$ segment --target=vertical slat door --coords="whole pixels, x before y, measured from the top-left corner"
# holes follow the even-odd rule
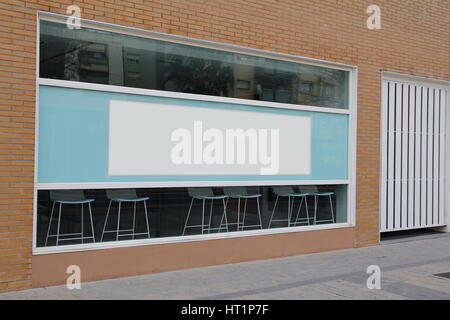
[[[439,184],[439,219],[440,223],[444,223],[445,201],[444,203],[445,198],[443,195],[445,188],[445,172],[449,169],[445,167],[445,161],[449,161],[450,159],[445,159],[445,140],[446,134],[445,127],[446,129],[446,124],[445,120],[447,116],[446,114],[448,97],[448,91],[440,90],[440,106],[439,129]]]
[[[445,210],[444,206],[445,196],[445,138],[447,98],[448,88],[418,82],[391,80],[384,79],[382,83],[382,106],[381,145],[382,154],[381,163],[380,214],[380,232],[392,231],[443,226]]]
[[[408,122],[407,139],[408,143],[407,158],[408,156],[407,165],[407,188],[408,202],[407,209],[408,221],[408,225],[413,226],[415,225],[415,204],[413,195],[414,193],[414,189],[415,157],[415,114],[416,110],[415,105],[415,87],[415,85],[408,86]]]
[[[421,223],[420,225],[427,225],[427,186],[426,182],[427,166],[427,135],[426,135],[428,127],[427,106],[428,96],[428,92],[426,87],[421,87],[422,97],[421,105],[422,123],[420,135],[421,137],[421,156],[420,165],[421,169],[420,180],[421,185],[420,190],[418,196],[422,197],[421,198],[421,211],[420,215]]]
[[[421,199],[420,195],[421,187],[421,143],[422,113],[421,109],[422,105],[422,90],[420,86],[416,86],[415,91],[415,97],[416,119],[414,131],[415,139],[414,143],[415,145],[415,155],[414,164],[415,168],[414,183],[414,200],[415,204],[414,209],[414,227],[420,226],[421,222]]]

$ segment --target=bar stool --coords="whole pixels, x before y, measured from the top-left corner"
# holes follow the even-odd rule
[[[317,187],[318,186],[304,186],[300,187],[300,192],[304,192],[314,197],[314,216],[313,220],[315,225],[316,223],[317,222],[335,222],[334,212],[332,202],[332,195],[334,195],[334,192],[320,192]],[[319,199],[319,197],[324,197],[324,196],[329,198],[330,208],[331,219],[327,219],[317,220],[317,207]]]
[[[188,188],[188,193],[192,199],[186,219],[183,230],[182,235],[185,235],[186,229],[191,228],[196,228],[201,227],[202,233],[203,235],[206,230],[208,234],[212,230],[221,230],[223,221],[225,218],[225,228],[227,232],[229,231],[228,226],[228,222],[226,214],[226,204],[225,200],[229,197],[226,195],[214,195],[214,194],[211,188]],[[194,200],[202,200],[202,220],[200,225],[188,225],[189,220]],[[212,222],[212,216],[213,206],[214,200],[222,200],[223,206],[223,213],[220,224],[218,228],[211,228]],[[208,223],[205,223],[205,206],[207,200],[211,200],[211,204]]]
[[[150,238],[150,233],[146,201],[149,200],[149,197],[138,197],[136,193],[135,189],[112,189],[106,191],[107,198],[110,200],[104,225],[101,238],[101,243],[105,233],[116,233],[116,241],[123,236],[132,236],[133,241],[137,235],[147,235],[148,238]],[[133,229],[120,229],[121,208],[122,202],[134,204],[133,217]],[[144,207],[144,213],[146,222],[147,232],[136,233],[136,206],[138,202],[142,202]],[[118,208],[117,229],[111,230],[106,230],[106,227],[108,220],[112,202],[118,202]],[[125,232],[125,234],[119,234]]]
[[[269,229],[272,222],[276,222],[287,221],[289,228],[292,224],[294,225],[301,222],[306,220],[309,226],[309,219],[310,221],[309,215],[306,198],[308,194],[302,192],[298,193],[294,191],[294,189],[290,186],[281,186],[277,187],[273,187],[273,191],[277,196],[269,223]],[[288,197],[288,210],[286,219],[273,219],[273,218],[278,201],[280,197]],[[301,198],[295,221],[291,222],[292,213],[294,206],[294,202],[296,198]],[[306,214],[307,218],[300,218],[299,216],[301,208],[303,201],[305,201]]]
[[[239,226],[242,232],[244,228],[258,227],[262,230],[262,221],[261,216],[259,199],[263,194],[248,194],[245,187],[224,187],[224,194],[230,198],[238,200],[237,225],[237,231],[239,231]],[[256,199],[257,207],[257,215],[259,223],[255,225],[250,225],[246,226],[245,223],[246,212],[247,202],[248,199]],[[240,209],[241,199],[244,199],[244,206],[242,224],[240,218]]]
[[[92,239],[95,243],[95,238],[92,215],[91,203],[95,201],[95,199],[85,199],[83,190],[51,190],[50,193],[50,199],[53,203],[51,213],[47,234],[46,238],[45,247],[48,243],[48,239],[52,237],[56,237],[56,245],[59,245],[60,241],[76,240],[80,240],[83,244],[85,239]],[[62,204],[69,205],[81,205],[81,232],[73,233],[60,233],[61,218],[62,212]],[[84,205],[87,204],[89,209],[89,213],[91,230],[91,236],[87,237],[84,236]],[[57,229],[57,233],[53,235],[50,235],[50,231],[53,219],[54,209],[56,204],[59,204],[58,222]],[[68,236],[72,236],[72,237],[66,238],[60,239],[61,235],[63,237]],[[77,235],[81,237],[73,237]]]

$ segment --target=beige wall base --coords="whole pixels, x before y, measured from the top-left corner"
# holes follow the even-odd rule
[[[65,272],[69,265],[78,265],[81,269],[81,278],[83,282],[161,272],[189,268],[281,257],[340,249],[351,248],[355,246],[354,227],[336,229],[279,234],[215,240],[210,240],[179,243],[108,249],[79,252],[39,255],[34,255],[32,259],[32,287],[38,287],[65,284],[68,276]]]

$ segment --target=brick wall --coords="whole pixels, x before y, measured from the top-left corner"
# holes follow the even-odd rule
[[[30,287],[34,161],[36,10],[65,14],[68,5],[75,4],[82,8],[82,18],[92,19],[124,25],[303,56],[358,65],[358,122],[356,247],[378,243],[380,118],[380,70],[386,70],[439,79],[450,80],[450,36],[449,25],[450,5],[448,0],[320,0],[234,0],[180,1],[108,0],[53,1],[35,0],[0,0],[0,265],[0,291],[24,289]],[[373,3],[379,5],[382,12],[382,30],[367,30],[366,25],[366,8]]]

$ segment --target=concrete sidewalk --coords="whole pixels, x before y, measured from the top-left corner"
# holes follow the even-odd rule
[[[437,274],[450,272],[450,234],[429,234],[406,239],[396,239],[384,241],[378,246],[251,262],[208,267],[87,283],[82,283],[80,290],[69,290],[64,286],[50,287],[0,294],[0,300],[5,299],[445,299],[450,300],[450,279],[434,276]],[[381,290],[367,290],[366,281],[369,276],[366,272],[368,265],[378,265],[381,269]]]

